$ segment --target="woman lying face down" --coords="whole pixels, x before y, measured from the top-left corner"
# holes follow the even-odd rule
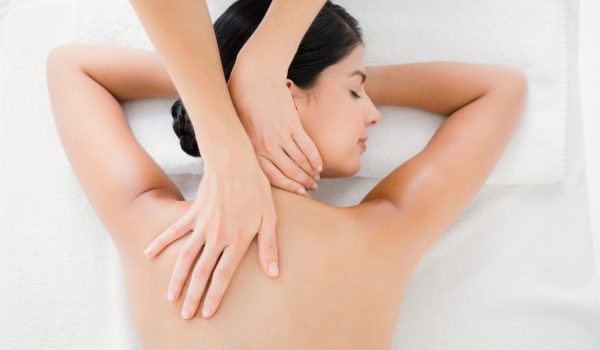
[[[181,318],[183,298],[170,303],[165,296],[173,267],[190,233],[169,245],[151,260],[142,253],[152,240],[190,209],[191,204],[134,139],[118,100],[158,86],[157,91],[175,91],[159,58],[137,50],[84,47],[53,56],[48,65],[49,88],[57,126],[67,155],[91,203],[111,235],[122,261],[133,324],[144,349],[389,349],[403,294],[412,272],[421,257],[452,224],[475,195],[495,165],[519,121],[527,90],[522,73],[504,66],[450,62],[433,62],[374,67],[364,67],[362,41],[356,20],[340,7],[327,2],[308,30],[289,69],[286,82],[305,130],[316,144],[324,162],[323,177],[353,176],[360,168],[361,140],[381,117],[370,98],[378,104],[407,106],[450,116],[439,128],[425,148],[379,182],[357,206],[337,207],[273,187],[272,192],[277,215],[280,274],[275,278],[266,277],[258,263],[257,239],[252,241],[236,270],[216,312],[208,319],[196,314],[189,320]],[[259,23],[271,2],[264,0],[237,0],[214,24],[226,78],[230,73],[237,53]],[[185,153],[200,156],[184,106],[179,99],[172,107],[173,125]],[[140,195],[130,198],[134,186]],[[209,278],[226,278],[218,273]],[[206,292],[198,303],[205,304]],[[181,295],[187,294],[188,280]]]

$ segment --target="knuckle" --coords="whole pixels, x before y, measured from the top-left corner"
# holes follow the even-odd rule
[[[279,177],[274,178],[270,180],[270,184],[277,187],[282,188],[286,188],[286,182],[284,179],[284,178],[277,176]]]
[[[233,250],[237,251],[242,245],[245,241],[245,239],[244,235],[240,232],[237,232],[239,233],[233,236],[230,244],[229,245]]]
[[[286,174],[287,175],[291,177],[297,178],[297,167],[294,166],[294,164],[287,164],[284,169]]]
[[[180,259],[184,261],[188,262],[194,259],[195,257],[195,255],[193,251],[189,248],[183,248],[180,253]]]
[[[299,185],[294,182],[290,182],[286,187],[288,191],[294,193],[298,193],[299,189],[304,186]]]
[[[270,178],[268,178],[269,183],[280,186],[283,183],[285,183],[285,177],[280,173],[275,173],[277,174],[273,174]]]
[[[298,168],[294,170],[294,177],[298,179],[301,179],[304,183],[310,182],[309,177],[302,169]]]
[[[267,179],[269,183],[275,183],[277,180],[277,176],[274,174],[269,171],[271,170],[267,170],[263,169],[263,170],[265,173]]]
[[[303,137],[305,133],[305,131],[301,123],[299,122],[295,122],[291,124],[289,128],[292,135],[296,138]]]
[[[210,272],[210,269],[204,264],[200,264],[202,265],[198,265],[196,269],[194,271],[194,277],[201,279],[207,278]]]
[[[224,230],[220,224],[217,224],[214,231],[212,232],[210,241],[211,243],[209,247],[209,248],[213,249],[216,247],[221,245],[224,241],[226,236]]]
[[[290,130],[289,129],[281,128],[277,130],[277,135],[280,140],[284,140],[288,139],[290,134]]]
[[[276,251],[276,242],[272,239],[266,239],[264,242],[262,249],[264,253],[268,254],[270,255],[275,253]]]
[[[289,126],[289,130],[288,133],[291,137],[292,138],[297,138],[299,134],[299,132],[298,128],[296,124],[293,124]]]
[[[259,162],[260,165],[265,173],[266,174],[272,174],[273,172],[273,168],[270,164],[270,162],[265,156],[261,154],[257,154],[257,158]]]
[[[312,169],[312,167],[308,159],[309,158],[303,157],[302,156],[301,163],[305,168],[313,170]]]
[[[215,278],[222,281],[227,281],[231,278],[232,274],[231,270],[227,267],[223,267],[221,268],[216,270],[213,276],[213,278]]]

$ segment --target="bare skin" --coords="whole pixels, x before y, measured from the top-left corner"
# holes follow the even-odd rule
[[[141,343],[145,349],[238,349],[388,349],[407,281],[420,258],[454,222],[485,182],[518,124],[527,95],[527,83],[521,72],[505,66],[447,62],[430,62],[365,68],[368,78],[361,89],[375,104],[413,107],[448,116],[422,151],[401,165],[380,182],[359,204],[346,208],[334,207],[307,197],[272,188],[278,218],[277,229],[280,248],[280,275],[272,280],[257,267],[258,249],[254,239],[235,273],[218,310],[209,320],[198,316],[186,321],[179,316],[182,300],[167,302],[165,287],[184,240],[177,240],[151,261],[142,254],[148,243],[188,209],[190,205],[162,170],[134,140],[119,102],[131,99],[175,95],[175,90],[157,55],[139,50],[68,46],[53,50],[47,64],[49,91],[57,127],[66,153],[87,196],[118,249],[124,268],[131,310]],[[357,125],[348,127],[340,139],[354,139]],[[364,112],[366,125],[371,107],[361,101],[355,108]],[[355,65],[360,63],[358,54],[343,64]],[[315,132],[312,136],[317,145],[325,141]],[[341,172],[346,164],[340,163],[339,169],[330,169],[331,173]],[[303,123],[309,132],[311,121],[308,117]],[[335,101],[351,109],[349,102]],[[339,160],[333,157],[324,168]],[[320,152],[334,154],[337,148]],[[332,74],[328,81],[335,86]]]
[[[376,234],[363,219],[370,209],[366,205],[353,209],[336,208],[312,199],[273,187],[273,197],[279,219],[277,227],[280,243],[282,273],[275,280],[263,275],[257,265],[257,240],[253,241],[238,270],[234,275],[217,314],[209,319],[198,316],[187,321],[178,316],[182,300],[172,303],[166,301],[164,283],[168,280],[171,268],[184,241],[178,240],[161,253],[160,257],[149,262],[140,253],[146,243],[158,233],[155,225],[160,222],[167,226],[171,219],[187,209],[193,203],[189,201],[176,202],[170,199],[161,200],[154,194],[140,201],[158,216],[148,227],[141,227],[136,236],[125,242],[117,244],[124,268],[131,311],[144,349],[282,349],[388,349],[405,285],[418,258],[411,242],[398,235],[394,242],[395,248],[381,246],[385,241],[370,236]],[[372,210],[383,211],[372,206]]]

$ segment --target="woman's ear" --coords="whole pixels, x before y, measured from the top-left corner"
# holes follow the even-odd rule
[[[286,85],[290,91],[296,110],[298,110],[298,104],[299,100],[297,99],[304,97],[305,95],[304,91],[295,84],[292,80],[288,79],[286,79]]]

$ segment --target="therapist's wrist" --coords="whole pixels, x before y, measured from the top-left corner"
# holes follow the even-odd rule
[[[285,79],[293,57],[282,53],[284,50],[272,50],[270,45],[266,47],[254,42],[247,42],[238,53],[235,63],[235,69],[242,73],[241,75],[246,78],[259,77],[263,79],[278,80]]]
[[[214,142],[206,145],[202,149],[202,157],[204,166],[219,170],[220,169],[226,170],[237,169],[239,170],[241,165],[246,166],[250,164],[258,166],[258,161],[252,145],[247,135],[244,131],[243,133],[238,135],[231,133],[223,136],[218,142]]]

